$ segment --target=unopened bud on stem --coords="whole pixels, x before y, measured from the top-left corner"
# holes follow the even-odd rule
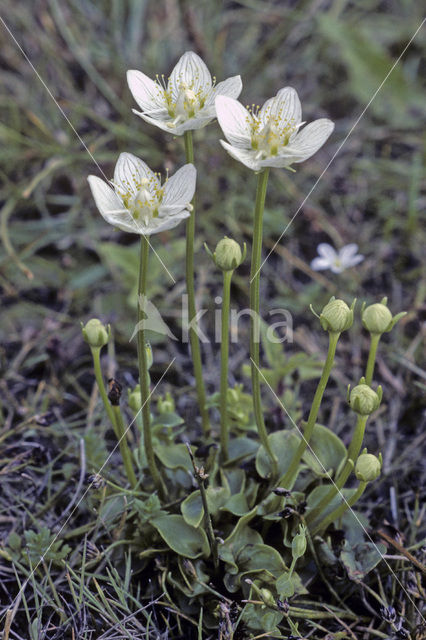
[[[379,477],[381,469],[382,463],[381,456],[378,458],[372,454],[364,453],[358,457],[355,467],[355,474],[358,480],[365,482],[371,482],[375,480]]]
[[[208,249],[207,245],[204,246],[216,265],[223,271],[232,271],[238,267],[244,260],[246,255],[246,246],[245,242],[242,251],[238,243],[232,239],[225,237],[217,243],[215,252],[213,253]]]
[[[332,297],[327,305],[323,309],[319,317],[321,325],[323,329],[332,333],[340,333],[350,328],[353,323],[353,312],[356,301],[355,299],[349,309],[348,305],[342,300]]]
[[[376,392],[369,386],[365,382],[364,378],[362,378],[359,384],[351,390],[348,386],[348,402],[353,410],[359,414],[365,416],[372,414],[380,405],[382,397],[382,388],[379,386]]]
[[[382,299],[381,303],[376,303],[366,307],[364,302],[362,309],[362,321],[364,328],[368,330],[371,334],[375,334],[380,335],[386,332],[389,332],[402,317],[406,315],[406,312],[401,312],[394,316],[393,316],[387,305],[387,299],[386,297]]]
[[[109,340],[110,334],[110,327],[105,327],[99,319],[94,318],[88,321],[86,325],[82,326],[82,332],[84,340],[88,343],[91,348],[100,348],[107,344]]]

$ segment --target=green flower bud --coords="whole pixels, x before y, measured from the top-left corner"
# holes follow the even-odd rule
[[[355,467],[355,474],[358,480],[365,482],[371,482],[378,478],[380,474],[382,464],[380,459],[372,454],[364,453],[358,457]]]
[[[305,554],[307,545],[306,534],[306,528],[302,525],[300,525],[298,534],[293,538],[292,543],[292,556],[294,560],[295,560],[301,557]]]
[[[110,334],[110,327],[105,327],[99,319],[94,318],[88,321],[85,326],[82,326],[82,332],[84,340],[89,344],[91,348],[100,348],[107,344],[109,340]]]
[[[131,409],[135,414],[139,412],[142,406],[140,389],[140,385],[138,383],[132,391],[128,390],[128,404]]]
[[[406,312],[402,312],[393,317],[387,306],[387,298],[383,298],[381,302],[373,304],[365,308],[365,304],[363,305],[362,312],[362,321],[364,328],[368,330],[371,334],[376,334],[380,335],[385,332],[389,332],[402,317],[406,315]]]
[[[320,315],[320,322],[323,329],[332,333],[340,333],[350,328],[353,323],[353,311],[356,301],[353,302],[350,308],[348,306],[343,300],[336,299],[332,297],[328,304],[323,309]]]
[[[379,407],[382,396],[382,390],[380,386],[376,392],[371,387],[364,383],[364,379],[362,379],[360,383],[349,392],[348,388],[348,401],[352,409],[359,414],[364,416],[369,415],[375,411]]]
[[[271,607],[275,607],[276,605],[276,601],[272,593],[269,589],[265,588],[261,588],[260,590],[260,594],[263,601],[267,606]]]
[[[166,392],[164,397],[160,396],[157,401],[157,407],[160,414],[171,413],[175,412],[175,404],[170,392]]]
[[[238,243],[227,237],[222,238],[218,243],[215,251],[213,255],[205,244],[205,248],[217,266],[223,271],[232,271],[242,263],[246,255],[246,246],[244,242],[243,252]]]

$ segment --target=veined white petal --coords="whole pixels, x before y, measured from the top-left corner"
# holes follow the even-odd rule
[[[203,128],[213,120],[216,114],[210,112],[208,109],[202,109],[196,116],[192,117],[185,121],[181,124],[179,124],[172,128],[168,128],[168,132],[174,135],[182,135],[185,131],[192,130],[198,130]]]
[[[330,263],[334,261],[337,257],[337,253],[333,247],[330,244],[326,243],[320,243],[317,248],[317,250],[318,254],[329,261]]]
[[[347,245],[346,245],[340,249],[339,254],[339,258],[343,261],[344,261],[348,259],[350,260],[353,256],[354,257],[358,250],[358,245],[355,243],[351,243]]]
[[[157,83],[141,72],[136,70],[129,70],[127,73],[127,80],[129,88],[135,100],[143,111],[150,112],[160,110],[167,112],[165,108],[166,102],[163,89]]]
[[[242,90],[242,81],[240,75],[234,76],[227,79],[218,83],[213,89],[209,97],[206,102],[206,105],[214,104],[215,98],[220,95],[229,97],[235,99],[237,99],[240,94]]]
[[[294,161],[294,154],[281,154],[274,156],[269,156],[260,160],[259,163],[261,168],[271,167],[272,168],[288,168]]]
[[[280,90],[275,97],[266,101],[259,113],[259,118],[264,126],[271,118],[280,122],[284,127],[286,123],[296,126],[301,122],[302,115],[301,104],[297,93],[295,89],[291,87],[285,87]]]
[[[293,162],[301,162],[309,158],[318,151],[328,138],[334,129],[334,122],[324,118],[323,119],[319,119],[307,125],[297,134],[292,142],[288,145],[288,149],[292,151],[297,157]]]
[[[177,171],[164,185],[164,195],[162,200],[160,210],[165,205],[171,205],[185,207],[190,203],[194,195],[196,182],[196,170],[193,164],[186,164]]]
[[[241,149],[251,149],[252,129],[253,118],[251,114],[241,103],[234,99],[224,96],[218,96],[215,101],[216,111],[217,118],[224,134],[227,139],[232,145]]]
[[[242,163],[250,169],[257,171],[261,169],[261,165],[259,161],[255,159],[256,151],[235,147],[227,143],[220,139],[220,142],[224,149],[235,159]]]
[[[211,75],[205,63],[198,55],[191,51],[183,54],[172,71],[168,83],[168,88],[172,95],[173,100],[177,99],[179,92],[182,87],[188,88],[192,90],[196,93],[200,91],[201,95],[205,95],[211,89],[212,83]]]
[[[123,205],[123,203],[110,186],[97,176],[89,175],[88,181],[97,207],[102,216],[108,223],[125,231],[136,233],[134,221],[128,210]]]
[[[324,270],[330,268],[330,263],[328,259],[321,257],[317,257],[312,260],[310,265],[312,269],[316,271],[320,270]]]
[[[113,182],[118,189],[124,193],[130,192],[136,195],[140,190],[142,181],[148,180],[147,189],[150,191],[160,188],[160,182],[158,178],[145,162],[130,153],[121,153],[115,166]]]
[[[143,223],[136,221],[138,231],[136,232],[142,235],[148,236],[168,230],[173,228],[177,226],[181,221],[189,216],[191,212],[184,210],[177,214],[172,216],[166,217],[160,220],[159,218],[153,219],[147,227]]]
[[[208,109],[200,111],[198,115],[187,120],[179,124],[171,126],[173,119],[168,116],[164,119],[158,119],[147,115],[134,109],[133,112],[147,122],[174,136],[178,136],[183,135],[184,132],[188,130],[197,130],[202,128],[208,124],[215,116],[214,112],[210,113]]]

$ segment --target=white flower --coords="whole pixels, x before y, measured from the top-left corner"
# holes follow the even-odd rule
[[[185,131],[199,129],[203,127],[216,117],[215,106],[215,98],[220,95],[237,98],[242,90],[242,84],[240,76],[235,76],[216,84],[203,60],[193,52],[186,52],[179,60],[167,81],[162,77],[157,76],[155,81],[151,79],[141,72],[136,70],[128,70],[127,75],[128,84],[132,94],[142,111],[132,110],[146,121],[176,135],[182,135]]]
[[[300,100],[294,88],[286,87],[278,92],[276,96],[266,101],[263,107],[249,110],[236,100],[225,96],[217,96],[216,101],[216,112],[219,123],[229,143],[222,141],[220,142],[230,155],[251,169],[257,171],[267,167],[288,167],[292,164],[301,162],[312,156],[325,142],[335,127],[329,119],[319,119],[309,124],[299,131],[303,124]]]
[[[360,254],[357,254],[358,249],[358,245],[354,243],[346,245],[337,252],[332,246],[326,243],[318,244],[317,251],[320,256],[311,261],[311,268],[315,271],[329,269],[334,273],[340,273],[348,268],[356,265],[364,260],[364,256]]]
[[[158,176],[140,159],[129,153],[120,153],[115,169],[111,187],[105,181],[91,174],[88,179],[94,199],[101,214],[107,222],[122,230],[147,236],[172,228],[178,225],[180,221],[188,217],[192,208],[190,203],[195,192],[196,170],[192,164],[186,164],[162,185]]]

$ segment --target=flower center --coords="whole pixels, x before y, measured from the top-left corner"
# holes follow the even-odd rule
[[[127,182],[127,189],[124,193],[116,187],[116,191],[122,200],[124,205],[134,219],[142,222],[145,226],[149,226],[153,219],[157,218],[159,214],[158,211],[163,195],[163,190],[156,185],[158,184],[152,184],[148,177],[141,180],[136,179],[136,176],[133,176],[133,183]]]
[[[166,125],[171,128],[191,118],[196,117],[197,113],[204,107],[206,100],[213,88],[216,82],[216,78],[213,78],[213,84],[207,83],[196,88],[196,78],[190,83],[179,80],[178,95],[174,96],[170,85],[170,81],[166,82],[165,77],[156,75],[156,81],[160,88],[164,93],[164,98],[166,102],[169,115],[173,120]]]
[[[252,127],[252,139],[251,144],[253,149],[257,151],[256,158],[259,159],[278,155],[280,148],[288,145],[291,137],[303,123],[296,125],[293,119],[289,120],[283,116],[283,108],[277,113],[271,114],[272,107],[268,109],[261,119],[259,116],[259,107],[254,108],[253,106],[250,110],[253,116]]]

